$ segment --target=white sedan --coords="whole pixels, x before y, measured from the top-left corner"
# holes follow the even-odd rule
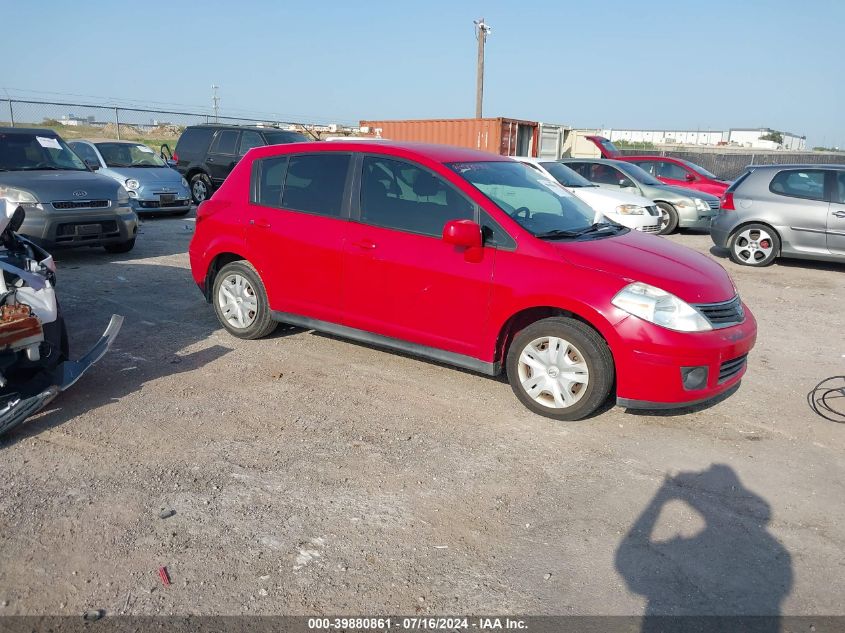
[[[543,174],[547,178],[558,183],[607,219],[632,229],[655,234],[660,231],[660,212],[654,202],[641,196],[624,192],[610,191],[599,187],[563,164],[556,161],[514,156],[514,160],[521,162]]]

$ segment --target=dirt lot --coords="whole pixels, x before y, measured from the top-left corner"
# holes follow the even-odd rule
[[[761,270],[742,269],[721,258],[760,322],[759,340],[740,391],[712,408],[678,415],[632,414],[615,408],[587,422],[560,424],[528,413],[501,381],[299,330],[280,331],[268,341],[244,342],[225,334],[190,279],[186,250],[194,222],[191,218],[147,220],[134,253],[116,257],[97,250],[59,253],[59,289],[77,354],[98,338],[113,311],[127,318],[114,350],[74,388],[0,444],[0,614],[77,614],[94,607],[112,614],[265,613],[474,613],[588,614],[737,613],[845,614],[845,427],[824,421],[809,410],[804,396],[820,379],[845,372],[845,266],[792,262]],[[670,238],[707,253],[711,245],[707,235],[683,234]],[[166,565],[173,585],[165,589],[156,571]],[[642,537],[656,523],[651,543]]]

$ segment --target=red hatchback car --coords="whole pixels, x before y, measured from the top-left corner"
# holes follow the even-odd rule
[[[706,401],[738,385],[756,336],[756,324],[725,270],[710,258],[661,238],[595,220],[595,212],[554,182],[508,158],[456,147],[382,142],[332,142],[269,146],[250,150],[212,198],[199,206],[190,256],[193,277],[226,329],[237,337],[252,339],[269,335],[280,321],[406,352],[494,376],[504,369],[515,394],[531,411],[560,420],[577,420],[593,413],[613,394],[618,405],[634,408],[669,408]]]
[[[598,136],[587,136],[593,142],[601,152],[603,158],[610,158],[634,163],[665,184],[683,187],[714,195],[721,198],[729,187],[731,182],[716,176],[704,168],[694,163],[681,159],[671,157],[650,155],[624,155],[606,138]]]

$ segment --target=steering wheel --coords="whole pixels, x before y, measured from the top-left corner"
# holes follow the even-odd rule
[[[531,214],[530,209],[524,206],[518,208],[510,214],[511,217],[516,218],[521,217],[527,220],[531,218]]]

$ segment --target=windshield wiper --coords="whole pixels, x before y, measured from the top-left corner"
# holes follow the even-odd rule
[[[580,236],[601,232],[610,229],[616,231],[619,227],[618,225],[605,222],[599,222],[577,232],[577,235]]]
[[[581,235],[581,231],[572,231],[568,230],[554,229],[546,232],[536,233],[535,237],[542,239],[560,239],[577,237]]]

